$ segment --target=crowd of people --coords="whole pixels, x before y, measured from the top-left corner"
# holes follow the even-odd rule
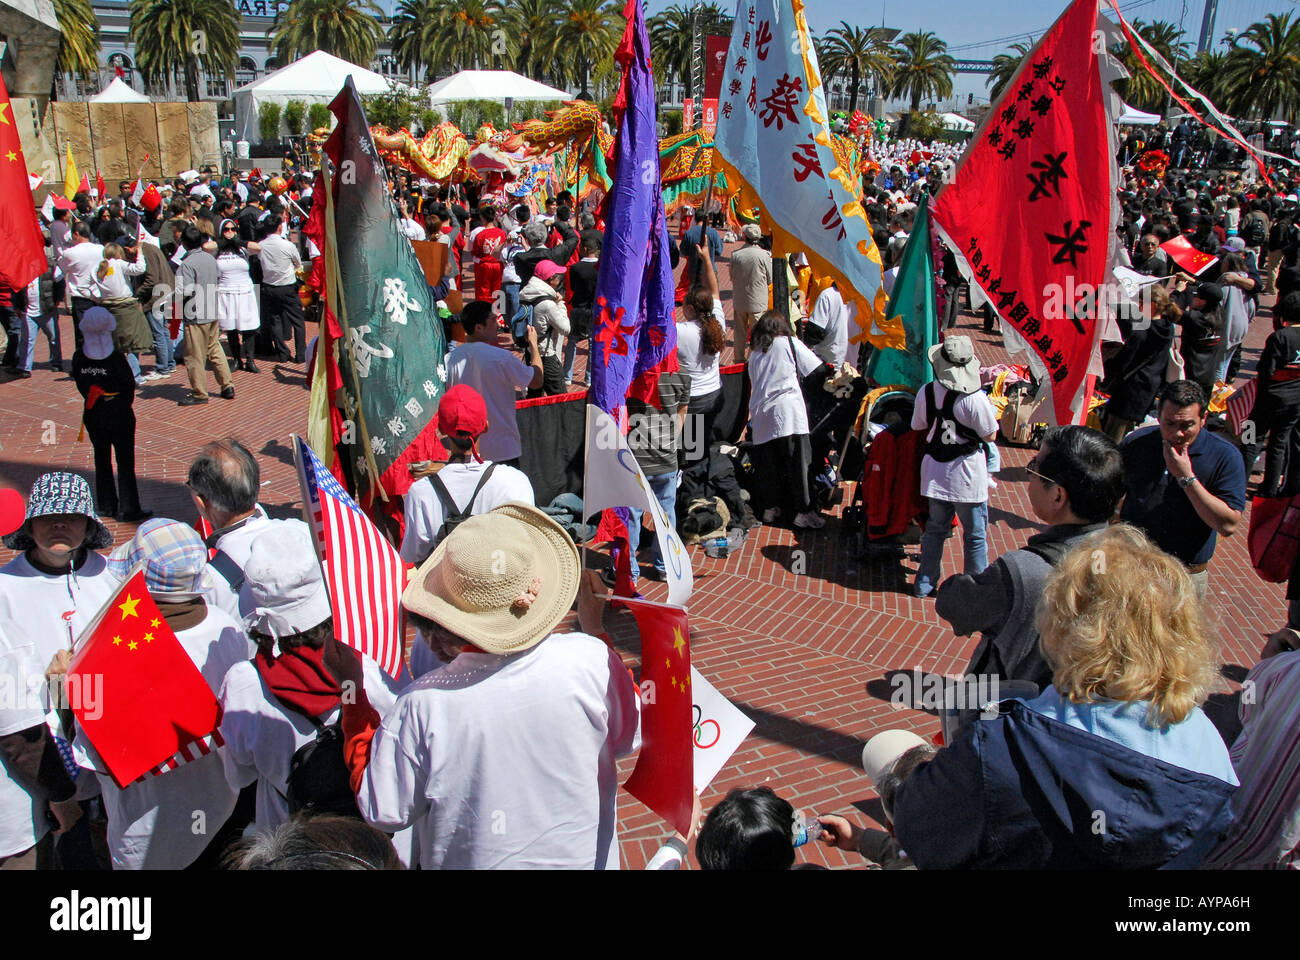
[[[586,390],[605,228],[598,209],[564,192],[532,205],[477,187],[433,187],[395,171],[391,188],[398,227],[407,238],[447,244],[447,271],[429,287],[444,304],[456,288],[464,306],[445,320],[447,386],[436,415],[446,459],[421,472],[405,498],[401,557],[415,567],[400,601],[416,634],[397,677],[339,641],[311,535],[303,521],[273,519],[262,505],[259,460],[237,439],[216,440],[195,454],[185,482],[210,536],[200,538],[186,518],[155,518],[141,505],[134,470],[135,401],[183,362],[192,388],[182,405],[208,403],[207,365],[223,398],[263,355],[301,365],[309,349],[298,285],[316,250],[292,231],[311,207],[310,178],[218,180],[194,171],[161,188],[130,189],[98,208],[85,196],[48,223],[50,271],[25,291],[3,291],[15,374],[31,374],[39,335],[62,370],[58,307],[66,298],[77,340],[70,362],[95,454],[94,486],[71,472],[43,473],[3,542],[18,555],[0,570],[0,653],[10,676],[41,677],[38,699],[0,710],[0,869],[61,867],[287,869],[618,867],[617,761],[640,748],[640,693],[605,629],[605,587],[617,583],[617,556],[604,571],[583,570],[574,536],[536,496],[525,471],[517,400]],[[900,729],[880,732],[863,746],[863,768],[884,809],[883,831],[830,811],[802,812],[768,788],[733,791],[651,859],[652,868],[680,867],[691,843],[704,869],[789,868],[812,839],[884,868],[1291,866],[1298,852],[1300,577],[1286,626],[1272,635],[1249,679],[1268,694],[1241,705],[1241,730],[1226,734],[1202,708],[1217,681],[1218,651],[1204,603],[1218,540],[1241,533],[1249,478],[1264,452],[1259,493],[1295,495],[1292,444],[1300,444],[1300,270],[1294,180],[1278,170],[1273,185],[1181,167],[1157,176],[1126,166],[1119,231],[1125,260],[1153,289],[1119,320],[1123,341],[1107,346],[1100,424],[1048,429],[1025,469],[1029,503],[1043,530],[989,562],[986,532],[1001,430],[975,337],[950,330],[927,354],[934,376],[895,431],[919,438],[906,498],[926,504],[913,591],[960,637],[978,634],[967,674],[994,678],[1015,698],[946,715],[941,746]],[[814,287],[806,256],[774,257],[761,223],[741,223],[737,237],[705,211],[685,210],[670,240],[678,284],[676,368],[628,403],[628,443],[665,515],[683,531],[738,540],[761,524],[820,530],[842,467],[870,348],[854,346],[844,290]],[[175,770],[120,787],[66,709],[60,687],[74,640],[137,564],[167,624],[222,704],[221,747]],[[938,190],[961,148],[901,140],[870,146],[863,203],[891,288],[921,201]],[[1268,311],[1276,329],[1263,347],[1250,443],[1235,439],[1217,408],[1241,375],[1249,326]],[[627,549],[634,583],[665,577],[664,559],[634,510]],[[723,422],[725,359],[743,367],[748,405],[733,433]],[[966,282],[952,261],[935,271],[947,329],[956,325]],[[1192,277],[1161,246],[1178,235],[1218,262]],[[961,524],[963,571],[944,576],[945,542]],[[140,525],[112,555],[104,516]]]

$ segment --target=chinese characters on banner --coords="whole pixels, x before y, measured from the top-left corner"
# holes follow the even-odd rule
[[[858,329],[852,338],[855,343],[868,338],[877,346],[905,346],[900,326],[891,337],[884,327],[885,303],[880,260],[860,201],[855,171],[839,168],[832,152],[825,97],[800,0],[741,0],[737,7],[720,97],[714,142],[720,167],[740,191],[739,206],[759,206],[763,228],[772,230],[776,255],[805,251],[816,277],[835,280]]]
[[[1105,44],[1094,42],[1098,0],[1075,0],[1031,53],[990,113],[950,183],[941,190],[930,210],[935,224],[970,267],[973,282],[981,288],[1000,315],[1042,359],[1048,371],[1056,423],[1081,422],[1085,380],[1097,338],[1095,298],[1074,298],[1073,291],[1099,289],[1107,280],[1115,234],[1113,168],[1106,99],[1099,56]]]

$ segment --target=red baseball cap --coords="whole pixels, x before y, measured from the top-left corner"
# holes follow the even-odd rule
[[[487,415],[485,403],[481,395],[469,386],[461,384],[452,387],[446,391],[440,401],[438,409],[438,429],[445,436],[469,437],[472,442],[487,429]],[[473,447],[476,459],[482,460],[475,443]]]

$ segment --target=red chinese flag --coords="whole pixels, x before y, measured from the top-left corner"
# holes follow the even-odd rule
[[[1184,271],[1195,277],[1199,275],[1212,265],[1218,261],[1217,257],[1202,252],[1193,247],[1185,235],[1179,235],[1161,245],[1161,249]]]
[[[96,188],[98,192],[98,196],[101,201],[106,200],[106,186],[101,173],[97,170]]]
[[[83,173],[77,189],[79,193],[89,194],[91,188],[88,179],[88,175]]]
[[[682,835],[689,833],[694,794],[693,779],[692,701],[690,674],[689,630],[686,611],[679,607],[642,601],[624,603],[638,621],[642,644],[641,682],[642,696],[641,732],[642,746],[634,771],[624,786],[627,791],[663,818]]]
[[[13,289],[22,289],[47,269],[43,238],[39,227],[25,160],[8,93],[0,77],[0,235],[5,238],[5,255],[0,258],[0,281]]]
[[[97,676],[102,677],[102,694],[89,709],[75,705],[80,698],[74,698],[73,713],[118,786],[123,788],[190,745],[211,736],[220,723],[220,705],[200,671],[167,624],[146,588],[143,571],[139,569],[112,597],[80,638],[68,672],[69,682],[88,684]]]
[[[1098,0],[1075,0],[1023,61],[1015,77],[993,107],[956,172],[931,205],[931,219],[970,267],[973,280],[1047,367],[1056,423],[1081,423],[1086,415],[1085,378],[1097,345],[1098,325],[1091,308],[1079,304],[1088,291],[1098,291],[1108,278],[1114,234],[1114,162],[1101,68],[1093,34],[1098,21]]]

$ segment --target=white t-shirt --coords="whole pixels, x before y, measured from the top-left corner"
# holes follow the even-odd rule
[[[114,869],[183,869],[196,860],[233,811],[238,795],[228,784],[223,770],[222,748],[174,770],[119,789],[79,725],[73,749],[79,765],[96,770],[108,819],[108,845]],[[175,635],[216,696],[227,674],[235,664],[250,659],[257,650],[243,631],[225,612],[209,605],[204,621]]]
[[[255,513],[242,525],[220,536],[215,543],[216,548],[226,555],[242,571],[247,564],[254,541],[264,533],[281,524],[299,524],[306,530],[306,523],[297,519],[277,520],[269,518],[260,504],[255,507]],[[257,604],[246,585],[237,593],[233,591],[225,577],[210,563],[207,570],[209,577],[214,583],[214,592],[206,595],[238,620],[252,613]]]
[[[0,569],[0,619],[19,623],[36,645],[36,653],[45,668],[60,649],[71,649],[75,640],[121,584],[109,572],[104,556],[91,552],[80,570],[61,575],[48,575],[29,564],[25,554],[21,554]]]
[[[838,368],[846,360],[848,345],[848,329],[849,311],[838,289],[832,285],[824,290],[818,297],[814,305],[809,321],[826,331],[824,339],[812,348],[812,352],[825,361]]]
[[[416,221],[409,218],[398,220],[398,226],[401,231],[408,239],[416,241],[423,241],[427,239],[427,235],[425,229]]]
[[[448,357],[448,387],[463,384],[470,386],[484,398],[490,428],[478,439],[477,447],[483,459],[500,462],[515,460],[521,455],[522,447],[516,417],[516,390],[527,388],[532,381],[534,369],[508,350],[488,343],[468,342],[454,346]]]
[[[676,323],[678,361],[682,372],[689,374],[691,383],[690,397],[704,396],[721,389],[720,370],[720,354],[706,354],[702,348],[702,332],[698,322],[686,320]],[[713,316],[725,328],[726,320],[721,304],[715,299],[713,306]]]
[[[767,351],[751,350],[747,361],[751,382],[749,406],[749,424],[751,439],[757,445],[779,438],[809,433],[806,406],[799,380],[821,366],[822,360],[799,340],[785,336],[775,338]]]
[[[259,833],[270,832],[290,818],[286,793],[291,760],[296,751],[316,737],[316,727],[302,714],[284,706],[269,689],[252,663],[244,661],[235,664],[226,676],[219,695],[223,710],[221,732],[226,745],[221,751],[226,780],[236,792],[257,782],[255,826]],[[364,686],[369,701],[382,718],[395,703],[398,695],[411,681],[404,669],[394,681],[371,658],[362,655]],[[339,719],[339,708],[320,718],[326,726]]]
[[[91,241],[84,241],[65,247],[59,255],[58,264],[63,271],[66,279],[69,296],[93,299],[98,298],[98,283],[95,276],[98,266],[103,259],[104,247]]]
[[[48,698],[43,680],[45,664],[38,659],[36,642],[11,620],[0,623],[0,682],[6,686],[0,693],[0,736],[6,736],[45,723]],[[50,828],[46,814],[48,796],[44,789],[27,781],[21,783],[12,776],[6,763],[0,763],[0,859],[26,851],[43,838]]]
[[[616,869],[619,863],[616,830],[617,759],[639,749],[639,693],[617,653],[592,636],[576,634],[552,634],[528,651],[512,656],[462,653],[450,664],[428,673],[403,693],[376,732],[357,799],[363,815],[373,825],[388,832],[416,825],[419,865],[424,869]]]
[[[405,531],[400,550],[401,559],[411,563],[420,563],[436,546],[445,517],[442,503],[430,477],[425,477],[412,484],[405,497],[404,507]],[[527,476],[521,471],[498,463],[492,475],[474,500],[472,515],[485,513],[503,504],[516,501],[534,505],[534,492]],[[449,464],[437,473],[457,507],[465,508],[489,463],[472,462]]]
[[[987,501],[988,491],[987,454],[981,445],[972,453],[945,463],[937,461],[927,454],[921,461],[921,496],[959,503],[979,503]],[[954,405],[954,415],[960,423],[971,428],[981,437],[996,433],[998,426],[996,413],[987,395],[981,389],[958,399]],[[911,424],[912,428],[920,430],[927,427],[925,391],[932,387],[926,386],[917,396]],[[940,427],[940,411],[949,390],[937,381],[933,384],[936,419],[927,434],[927,441]]]

